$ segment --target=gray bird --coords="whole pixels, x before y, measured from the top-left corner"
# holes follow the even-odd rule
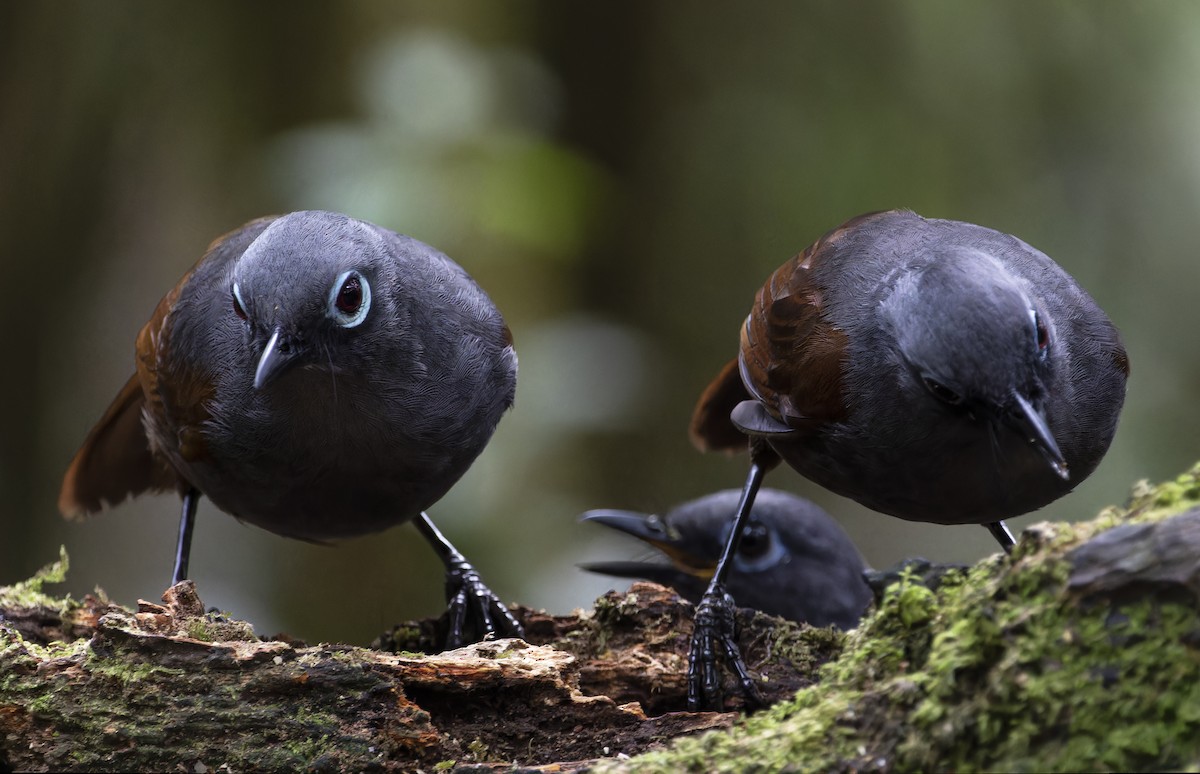
[[[751,468],[733,522],[745,523],[764,473],[782,460],[811,480],[878,511],[904,519],[947,524],[979,523],[988,526],[1007,550],[1012,542],[1001,520],[1029,512],[1065,495],[1093,471],[1110,446],[1124,398],[1129,363],[1117,330],[1088,294],[1050,258],[1015,237],[969,223],[926,219],[906,210],[862,215],[833,230],[777,270],[759,292],[742,329],[740,351],[702,395],[692,418],[691,437],[702,449],[751,449]],[[739,676],[743,694],[756,695],[730,637],[725,567],[719,567],[697,610],[689,696],[692,706],[719,704],[719,678],[711,655],[717,640]],[[740,529],[730,532],[734,551]]]
[[[759,491],[733,560],[726,587],[740,605],[818,627],[854,628],[872,598],[863,576],[865,566],[862,557],[844,530],[826,513],[810,501],[782,491],[764,488]],[[671,563],[626,561],[597,562],[580,565],[587,571],[619,577],[647,579],[676,589],[685,599],[698,603],[710,581],[728,537],[740,492],[731,488],[678,505],[662,516],[617,510],[592,510],[581,517],[641,539],[664,554]]]
[[[185,499],[173,582],[185,579],[195,507],[201,493],[236,518],[284,536],[318,542],[367,535],[413,519],[446,564],[451,613],[450,646],[491,633],[520,634],[520,626],[423,512],[449,490],[479,455],[514,398],[517,364],[510,333],[490,299],[455,262],[419,241],[341,214],[309,211],[255,220],[217,240],[160,304],[136,340],[137,369],[75,457],[64,479],[58,507],[68,517],[79,518],[146,491],[178,490]]]

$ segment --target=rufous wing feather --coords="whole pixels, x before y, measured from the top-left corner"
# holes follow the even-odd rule
[[[846,413],[842,380],[848,343],[845,333],[833,324],[824,310],[824,290],[816,279],[817,269],[839,250],[842,238],[870,221],[889,213],[875,212],[856,217],[825,234],[819,240],[779,268],[759,292],[742,332],[742,344],[739,357],[741,375],[749,393],[762,403],[771,415],[798,431],[824,423],[839,421]]]
[[[176,427],[170,438],[157,437],[158,443],[171,443],[184,458],[203,454],[203,438],[198,428],[207,417],[206,404],[212,389],[211,383],[179,366],[164,375],[172,312],[185,285],[200,266],[211,259],[223,266],[233,261],[277,216],[256,219],[212,242],[206,252],[178,284],[163,297],[137,338],[136,349],[137,372],[126,384],[97,425],[93,428],[65,474],[58,504],[64,516],[77,520],[143,492],[185,488],[186,483],[152,448],[143,416],[154,418],[154,425]]]
[[[821,291],[814,283],[803,253],[779,269],[757,297],[756,303],[743,328],[739,356],[739,370],[750,394],[764,405],[773,416],[797,430],[811,423],[833,421],[844,414],[841,380],[846,346],[846,336],[823,316]]]
[[[68,519],[81,519],[142,492],[168,490],[178,486],[178,476],[151,454],[141,416],[146,399],[136,374],[129,379],[75,456],[64,478],[58,502],[59,510]]]
[[[694,409],[689,429],[689,434],[693,444],[701,451],[745,451],[748,447],[748,438],[730,421],[730,413],[740,403],[751,398],[739,376],[738,362],[736,358],[729,362],[705,390]]]
[[[746,448],[746,438],[728,416],[742,400],[757,400],[771,417],[801,433],[818,423],[838,421],[846,412],[842,391],[842,373],[845,363],[847,339],[825,314],[823,293],[813,271],[835,249],[843,236],[884,213],[871,213],[853,219],[823,235],[819,240],[776,270],[756,295],[755,301],[742,329],[739,356],[725,367],[702,395],[693,414],[690,432],[694,444],[702,450]]]

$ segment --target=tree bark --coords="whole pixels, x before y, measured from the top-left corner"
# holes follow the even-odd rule
[[[442,621],[426,620],[396,627],[368,648],[257,638],[248,624],[205,609],[190,581],[168,589],[161,605],[142,602],[134,612],[92,595],[78,601],[48,596],[41,587],[66,573],[65,558],[22,585],[0,589],[0,770],[76,770],[275,771],[545,767],[549,770],[616,767],[655,770],[823,769],[827,770],[1196,768],[1200,756],[1200,471],[1155,488],[1138,487],[1128,507],[1078,525],[1042,524],[1025,531],[1012,557],[994,556],[970,568],[926,573],[904,568],[880,587],[876,605],[859,628],[848,634],[796,625],[751,611],[739,612],[741,648],[773,709],[741,721],[736,713],[686,713],[685,676],[692,607],[669,590],[646,583],[600,598],[593,610],[560,617],[516,607],[530,641],[499,640],[440,654],[418,653],[437,639]]]

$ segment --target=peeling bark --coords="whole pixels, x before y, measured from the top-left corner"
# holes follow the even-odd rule
[[[133,612],[90,596],[67,610],[45,605],[0,609],[0,761],[17,770],[105,769],[160,770],[169,768],[245,770],[428,768],[444,762],[518,762],[529,765],[585,761],[607,755],[633,755],[680,735],[732,726],[736,713],[688,713],[683,680],[691,606],[667,588],[638,583],[626,594],[609,594],[590,612],[558,617],[517,607],[534,643],[502,639],[436,655],[413,652],[429,645],[444,622],[429,620],[397,627],[375,643],[397,652],[257,639],[247,624],[206,612],[190,580],[169,589],[162,605],[143,602]],[[750,660],[768,680],[768,694],[776,700],[811,682],[815,668],[837,651],[842,634],[803,628],[745,610],[742,641]]]
[[[682,770],[951,770],[1196,769],[1200,764],[1200,478],[1199,469],[1156,488],[1140,485],[1125,509],[1110,509],[1089,523],[1034,525],[1023,534],[1011,558],[997,555],[966,568],[911,568],[877,576],[877,604],[857,630],[846,634],[796,625],[747,610],[739,613],[741,648],[773,709],[741,721],[736,713],[686,713],[684,680],[692,607],[667,589],[645,583],[598,599],[595,609],[564,617],[516,607],[531,642],[499,640],[440,654],[419,653],[437,640],[443,620],[402,624],[379,638],[374,649],[257,639],[248,624],[206,611],[190,581],[171,588],[161,604],[142,603],[132,612],[92,595],[78,601],[45,595],[40,586],[61,578],[66,560],[21,585],[0,589],[0,770],[101,770],[248,771],[506,768]]]

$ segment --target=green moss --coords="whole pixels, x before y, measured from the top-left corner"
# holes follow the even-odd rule
[[[14,632],[6,632],[0,628],[0,663],[4,662],[5,656],[9,654],[15,655],[19,653],[30,658],[32,663],[44,661],[72,659],[82,657],[87,651],[87,641],[82,639],[69,642],[52,641],[44,645],[34,642],[25,640]]]
[[[305,768],[314,761],[330,752],[330,736],[322,736],[317,738],[289,741],[286,745],[289,754],[296,762],[302,762],[301,767]]]
[[[236,641],[251,642],[259,640],[249,622],[231,619],[225,614],[208,613],[202,617],[187,618],[183,625],[183,633],[187,637],[204,642],[225,642]]]
[[[47,646],[25,641],[17,632],[0,627],[0,705],[23,706],[31,714],[38,715],[52,713],[57,697],[53,684],[42,680],[39,675],[39,669],[43,664],[52,663],[66,666],[74,662],[82,662],[87,649],[87,641],[80,640],[70,643],[52,643]]]
[[[370,709],[375,695],[392,689],[389,680],[359,666],[325,664],[309,669],[296,658],[263,670],[230,669],[229,657],[205,657],[201,651],[186,648],[166,658],[124,634],[47,646],[25,641],[16,630],[0,627],[0,707],[0,741],[7,722],[36,744],[38,760],[49,769],[122,770],[155,769],[168,760],[184,762],[185,769],[202,762],[210,771],[226,763],[235,770],[360,770],[380,765],[386,754],[386,744],[381,745],[354,724],[361,722],[368,727],[381,721]],[[55,729],[70,729],[70,742],[59,742]],[[186,668],[160,665],[186,662]],[[403,734],[387,738],[402,743]]]
[[[613,631],[627,619],[638,616],[639,611],[637,595],[631,592],[622,595],[612,594],[604,595],[596,600],[592,618],[595,628],[580,632],[580,637],[588,642],[595,643],[590,650],[601,654],[608,646]]]
[[[34,576],[25,581],[6,587],[0,587],[0,608],[28,608],[40,606],[65,611],[71,604],[70,597],[57,598],[46,595],[42,590],[45,585],[65,582],[69,567],[69,557],[64,546],[60,546],[60,555],[58,560],[39,569]]]
[[[208,621],[203,618],[193,618],[188,619],[184,627],[186,636],[198,640],[208,642],[214,641],[214,635],[213,630]]]
[[[900,759],[917,768],[975,768],[984,766],[1011,770],[1124,769],[1183,764],[1200,751],[1195,740],[1200,740],[1200,719],[1192,708],[1200,707],[1200,663],[1184,643],[1186,635],[1198,626],[1195,607],[1151,598],[1127,605],[1108,603],[1089,611],[1080,611],[1048,594],[1021,604],[996,605],[989,614],[965,617],[936,638],[924,682],[926,696],[910,717],[911,729],[900,751]],[[949,617],[962,616],[972,600],[967,596],[945,611]]]
[[[813,653],[836,654],[819,672],[820,683],[726,731],[678,740],[671,748],[598,768],[654,771],[833,770],[857,769],[938,770],[1197,769],[1200,765],[1200,602],[1181,584],[1087,599],[1069,588],[1073,548],[1115,525],[1161,521],[1200,505],[1199,467],[1158,487],[1138,484],[1125,508],[1108,508],[1089,523],[1037,525],[1026,530],[1011,558],[996,554],[964,572],[948,573],[933,590],[914,572],[904,572],[858,629],[850,633],[783,627],[773,633],[773,649],[806,670],[819,660]],[[332,647],[310,649],[267,669],[244,672],[192,642],[170,660],[137,649],[128,635],[104,637],[120,628],[113,613],[97,640],[37,645],[0,626],[0,721],[72,730],[70,745],[48,733],[37,742],[46,767],[113,770],[152,760],[256,770],[363,769],[383,764],[389,749],[417,742],[420,730],[405,736],[407,718],[362,715],[372,696],[391,695],[395,687],[369,668],[360,652]],[[45,596],[42,585],[59,581],[67,570],[65,554],[26,583],[0,590],[0,603],[14,607],[41,605],[68,611],[75,602]],[[591,626],[624,636],[630,620],[647,614],[634,597],[615,596],[599,606]],[[226,639],[227,622],[211,615],[185,626],[195,640]],[[386,744],[352,730],[355,723],[372,729],[390,723]],[[488,746],[478,739],[467,747],[471,761],[488,760]],[[444,760],[439,771],[459,764]]]
[[[1134,487],[1128,510],[1138,517],[1137,521],[1158,520],[1165,516],[1181,512],[1200,503],[1200,462],[1188,472],[1171,481],[1155,486],[1145,481],[1140,482]]]
[[[1110,508],[1083,524],[1041,524],[1026,530],[1011,558],[996,554],[966,571],[945,577],[934,592],[908,571],[885,591],[879,607],[845,640],[840,656],[821,670],[821,683],[727,731],[679,740],[666,750],[600,766],[600,770],[673,771],[741,771],[751,762],[755,771],[872,769],[949,770],[1196,769],[1200,761],[1200,601],[1177,588],[1119,598],[1082,599],[1068,590],[1071,548],[1120,523],[1161,521],[1200,505],[1200,464],[1185,475],[1158,486],[1136,485],[1126,508]]]
[[[627,768],[641,772],[728,772],[797,770],[822,770],[824,765],[809,766],[807,762],[828,761],[832,750],[849,749],[852,744],[852,705],[857,696],[853,693],[842,694],[835,698],[823,695],[818,687],[800,691],[794,700],[748,719],[732,733],[720,732],[677,740],[670,749],[648,753],[622,763],[606,762],[598,766],[599,771]]]
[[[402,624],[396,626],[379,636],[371,645],[373,649],[396,653],[400,655],[407,655],[413,651],[406,650],[404,646],[410,646],[421,641],[421,630],[419,626]]]
[[[472,741],[467,745],[467,749],[470,756],[474,761],[486,761],[489,756],[489,748],[483,741],[477,738]]]
[[[126,685],[147,680],[160,680],[164,678],[181,676],[185,674],[185,670],[165,667],[153,664],[132,662],[116,659],[99,658],[90,653],[83,665],[93,674],[106,676],[120,683]]]
[[[808,673],[814,672],[820,666],[822,658],[828,658],[842,650],[847,636],[845,632],[833,627],[817,628],[789,623],[783,625],[775,624],[771,630],[772,641],[769,650],[775,660],[789,663],[797,672]]]

